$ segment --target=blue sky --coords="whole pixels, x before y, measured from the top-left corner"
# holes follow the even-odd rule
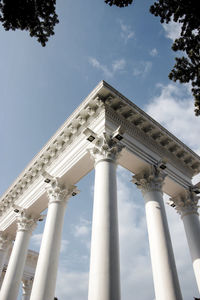
[[[98,83],[102,78],[160,122],[195,151],[200,153],[199,130],[200,120],[194,117],[192,100],[188,86],[176,85],[168,80],[168,74],[174,63],[174,54],[171,50],[172,39],[178,35],[179,29],[175,24],[161,25],[158,19],[149,13],[150,1],[138,0],[130,7],[121,9],[104,4],[103,0],[59,0],[56,7],[60,22],[55,29],[55,36],[51,38],[46,47],[42,48],[34,38],[30,38],[27,32],[6,32],[0,27],[1,46],[0,51],[1,86],[0,109],[0,132],[1,146],[0,150],[1,178],[0,193],[2,194],[54,133],[57,129]],[[154,299],[152,278],[143,201],[141,195],[130,182],[131,175],[120,167],[118,173],[119,183],[118,192],[119,200],[120,240],[122,292],[122,300],[132,300],[134,295],[139,300]],[[94,172],[92,172],[77,185],[81,193],[69,202],[66,214],[56,294],[60,300],[68,299],[72,300],[87,299],[87,289],[92,209],[92,199]],[[167,211],[182,292],[184,300],[190,300],[193,296],[198,295],[189,255],[180,218],[171,208],[167,207]],[[44,221],[34,233],[30,247],[38,251]]]

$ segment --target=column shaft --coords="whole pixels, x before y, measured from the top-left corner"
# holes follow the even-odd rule
[[[200,293],[200,227],[199,216],[196,214],[187,214],[182,217],[182,218],[184,225],[185,230],[188,243],[192,260],[193,264],[193,267],[199,291]]]
[[[18,231],[16,237],[10,258],[8,266],[4,280],[2,286],[0,294],[0,299],[3,300],[16,300],[17,298],[23,272],[27,254],[29,241],[30,239],[30,232],[28,231]]]
[[[156,300],[180,300],[182,299],[176,268],[170,235],[168,227],[166,215],[163,201],[162,197],[162,193],[158,191],[150,191],[145,193],[144,193],[147,223],[149,239],[151,258],[155,291]]]
[[[101,160],[96,164],[95,171],[94,204],[93,211],[92,236],[89,284],[89,293],[88,300],[120,300],[120,281],[119,258],[118,224],[117,199],[116,172],[116,164],[110,160]]]
[[[66,206],[65,196],[60,196],[60,191],[56,191],[51,202],[51,195],[50,198],[48,210],[46,222],[41,245],[38,261],[34,278],[32,291],[30,300],[53,300],[55,291],[57,272],[60,250],[62,234],[62,230],[64,221],[64,217]],[[61,199],[58,198],[61,197]]]

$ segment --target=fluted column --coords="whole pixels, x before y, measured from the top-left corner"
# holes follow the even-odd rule
[[[95,146],[90,151],[91,154],[95,161],[95,180],[94,193],[93,216],[92,230],[91,253],[90,263],[89,286],[89,291],[88,300],[120,300],[120,273],[119,258],[118,223],[117,200],[116,168],[116,160],[122,148],[122,147],[112,140],[112,138],[108,135],[104,134],[103,137],[99,138]]]
[[[163,201],[162,185],[164,181],[165,175],[154,166],[152,166],[137,175],[133,176],[133,181],[142,192],[145,200],[146,217],[150,248],[151,260],[152,266],[155,295],[156,300],[181,300],[182,298],[178,279],[174,257],[170,235]]]
[[[5,234],[2,232],[0,232],[0,277],[5,263],[7,254],[10,247],[12,243],[12,239],[6,234]]]
[[[31,279],[23,279],[22,282],[22,289],[23,293],[22,296],[22,300],[29,300],[30,298],[32,287],[33,281],[32,277]]]
[[[200,224],[198,210],[198,201],[199,199],[194,192],[187,190],[186,191],[179,195],[169,200],[173,201],[174,205],[173,205],[179,214],[180,214],[183,221],[184,227],[186,234],[188,245],[189,245],[190,253],[192,259],[193,267],[197,284],[200,293]]]
[[[19,211],[17,218],[17,229],[16,238],[13,247],[11,255],[9,261],[5,277],[2,286],[0,294],[0,300],[16,300],[17,298],[20,285],[23,274],[28,248],[30,237],[32,232],[36,225],[36,223],[39,217],[32,216],[25,211],[27,210]]]
[[[60,186],[58,178],[52,178],[45,181],[50,181],[47,190],[49,199],[49,203],[46,221],[39,255],[35,274],[33,284],[31,295],[31,300],[53,300],[55,291],[57,272],[60,250],[64,218],[67,200],[72,196],[76,195],[77,191],[76,187],[72,186],[66,187]]]

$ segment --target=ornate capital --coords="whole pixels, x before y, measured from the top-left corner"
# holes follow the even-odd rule
[[[66,186],[62,186],[59,181],[59,178],[58,178],[51,176],[46,172],[42,174],[44,175],[42,176],[46,177],[45,181],[47,184],[46,190],[49,198],[49,204],[54,203],[66,203],[69,198],[78,194],[79,192],[79,191],[76,186],[72,185]]]
[[[5,234],[2,232],[0,232],[0,251],[5,251],[11,246],[12,242],[12,238],[6,234]]]
[[[195,214],[199,215],[198,212],[198,207],[199,209],[198,203],[199,197],[193,191],[189,190],[185,190],[184,192],[176,196],[177,197],[170,198],[170,205],[175,208],[178,213],[179,214],[180,214],[182,218],[186,215],[191,214]]]
[[[124,146],[119,143],[112,138],[112,135],[108,134],[104,132],[102,136],[98,138],[96,143],[95,143],[94,147],[90,148],[89,151],[91,156],[95,161],[96,163],[101,160],[106,160],[104,159],[115,161],[117,160]]]
[[[144,194],[149,191],[161,191],[162,193],[162,188],[166,174],[163,173],[157,166],[151,165],[149,167],[144,170],[140,173],[132,177],[132,181],[142,192]]]
[[[42,220],[44,218],[41,216],[35,216],[28,213],[26,209],[20,209],[22,210],[18,210],[16,219],[17,221],[17,231],[24,231],[31,232],[35,229],[38,220]]]

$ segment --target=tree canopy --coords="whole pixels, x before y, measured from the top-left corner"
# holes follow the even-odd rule
[[[173,51],[181,51],[183,57],[175,57],[176,62],[168,77],[174,81],[178,81],[182,83],[190,83],[195,102],[195,113],[198,117],[200,114],[200,22],[199,3],[195,0],[157,0],[150,8],[150,12],[154,15],[160,17],[161,23],[168,23],[172,21],[179,23],[181,26],[181,34],[173,43],[172,47]],[[36,37],[43,47],[45,46],[50,36],[54,34],[54,28],[58,21],[58,17],[56,13],[56,0],[0,0],[0,21],[6,30],[12,30],[19,29],[29,31],[31,37]],[[125,7],[132,4],[134,0],[105,0],[103,1],[111,6]]]
[[[58,21],[58,17],[55,11],[56,0],[0,0],[0,21],[5,29],[6,30],[14,30],[18,29],[25,30],[29,31],[31,37],[36,37],[38,41],[43,46],[45,46],[47,41],[50,36],[54,34],[54,27]]]
[[[195,114],[200,116],[200,18],[199,5],[198,1],[194,0],[159,0],[153,4],[150,8],[150,12],[156,16],[159,16],[161,23],[168,23],[171,21],[177,22],[181,24],[181,32],[180,37],[176,38],[171,48],[175,51],[182,51],[183,57],[176,57],[176,63],[173,68],[169,75],[169,78],[174,81],[178,81],[182,83],[189,83],[193,86],[191,88],[195,101]]]

